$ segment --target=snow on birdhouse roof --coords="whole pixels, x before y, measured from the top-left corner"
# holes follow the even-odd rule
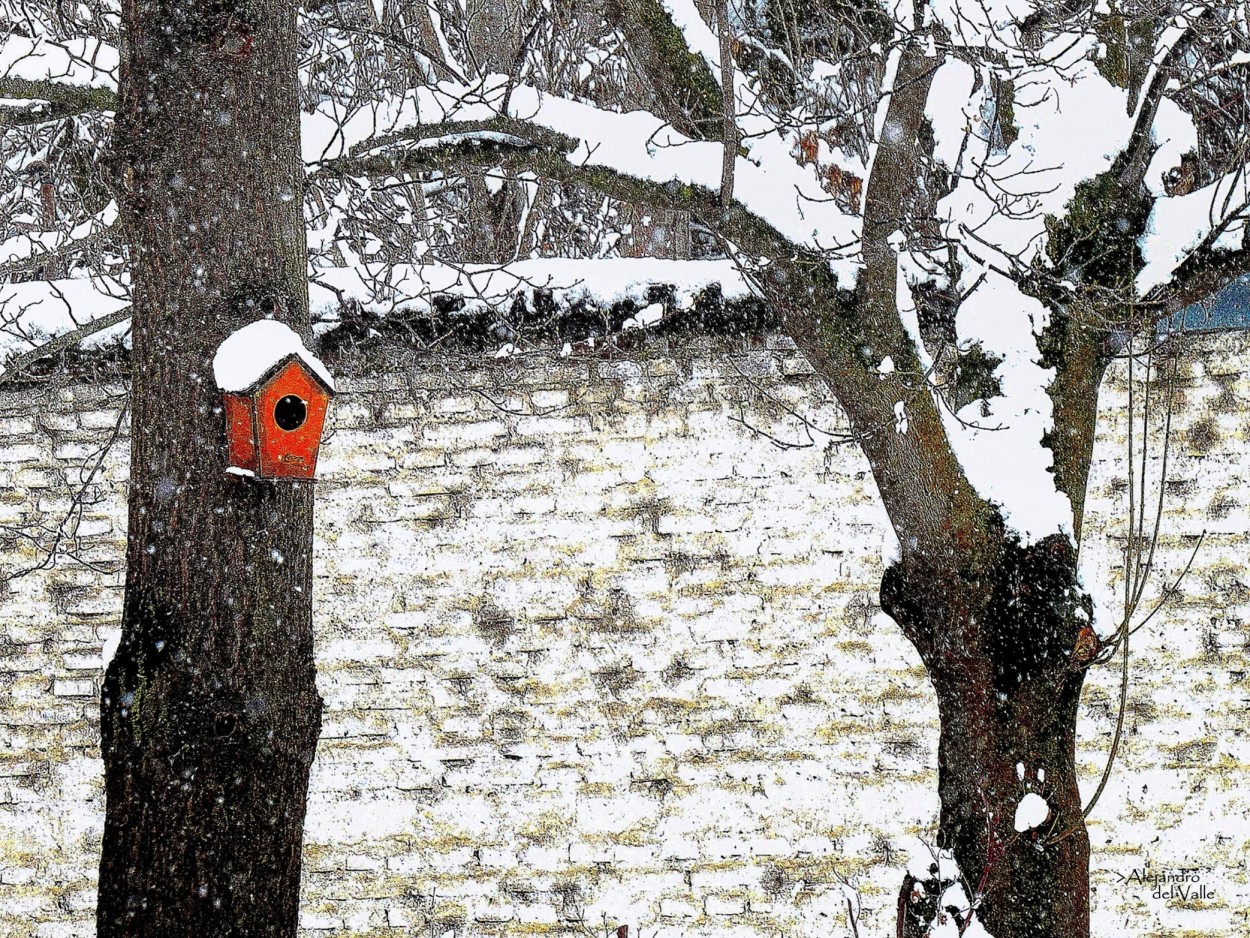
[[[254,322],[236,331],[221,343],[213,359],[214,378],[219,389],[228,393],[245,393],[251,390],[279,364],[293,357],[298,358],[331,391],[335,390],[334,380],[327,368],[304,344],[298,334],[285,324],[267,319]]]

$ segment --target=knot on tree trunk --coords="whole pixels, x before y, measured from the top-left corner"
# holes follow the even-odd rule
[[[201,3],[172,6],[170,14],[173,26],[170,37],[220,50],[227,40],[237,36],[250,37],[256,15],[249,0],[209,0]]]
[[[922,555],[908,555],[886,568],[881,585],[881,607],[897,622],[916,647],[935,681],[945,678],[960,681],[986,671],[998,691],[1008,691],[1039,676],[1067,668],[1082,628],[1092,621],[1092,603],[1081,588],[1077,574],[1075,550],[1067,536],[1053,535],[1026,546],[1013,535],[1004,537],[986,554],[969,558],[949,557],[936,561]]]
[[[1052,535],[1032,545],[1022,546],[1017,541],[1007,542],[994,570],[986,635],[986,648],[994,667],[994,677],[1000,691],[1045,674],[1053,674],[1066,669],[1082,627],[1092,620],[1092,602],[1081,588],[1077,574],[1075,549],[1064,535]]]

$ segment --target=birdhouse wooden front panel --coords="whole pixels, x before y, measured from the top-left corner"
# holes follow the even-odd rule
[[[258,475],[267,478],[312,478],[315,473],[318,450],[329,398],[327,390],[297,358],[281,366],[274,376],[262,384],[255,395],[255,425],[258,456]]]

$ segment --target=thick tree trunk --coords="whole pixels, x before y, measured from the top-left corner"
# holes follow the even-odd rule
[[[1075,938],[1089,934],[1088,841],[1082,820],[1074,757],[1079,676],[1075,675],[1053,694],[1038,692],[1008,693],[1005,701],[989,698],[980,690],[938,682],[941,731],[939,750],[939,789],[942,805],[938,845],[951,850],[973,889],[983,893],[979,919],[996,938],[1061,936]],[[1029,791],[1043,797],[1051,813],[1039,828],[1019,833],[1014,825],[1016,806]]]
[[[1088,840],[1082,819],[1075,765],[1077,708],[1084,671],[1072,656],[1081,628],[1089,622],[1089,604],[1076,583],[1075,553],[1067,539],[1053,536],[1027,548],[1008,540],[994,554],[953,572],[912,557],[890,568],[882,585],[882,603],[919,649],[937,693],[940,713],[939,782],[941,809],[937,846],[954,854],[967,893],[976,899],[978,919],[995,938],[1080,938],[1089,934]],[[907,881],[899,906],[903,935],[921,935],[931,920],[946,884],[935,878],[927,882]],[[1044,821],[1023,831],[1016,830],[1016,809],[1030,793],[1043,798],[1050,812]]]
[[[127,0],[118,123],[115,135],[120,193],[134,279],[131,489],[123,638],[106,676],[101,707],[107,803],[97,918],[99,937],[295,936],[306,789],[320,725],[311,633],[312,486],[268,483],[225,476],[225,424],[210,362],[218,344],[236,329],[269,313],[307,334],[308,320],[296,73],[296,8],[294,0],[183,4],[168,0]]]

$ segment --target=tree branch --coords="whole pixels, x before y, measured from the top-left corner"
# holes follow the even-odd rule
[[[960,543],[974,551],[993,532],[995,510],[975,492],[953,452],[916,346],[902,324],[898,306],[898,249],[892,243],[907,226],[907,216],[917,187],[919,136],[932,77],[943,59],[926,57],[920,43],[912,41],[901,47],[882,133],[864,198],[863,267],[855,295],[854,314],[843,322],[817,321],[793,336],[810,356],[821,356],[820,345],[841,349],[840,361],[829,360],[825,369],[846,372],[854,387],[850,394],[837,393],[858,428],[892,414],[899,401],[905,401],[908,432],[877,434],[863,444],[906,555],[912,538],[923,547],[949,550],[952,543]],[[875,367],[887,354],[894,360],[895,372],[882,378]]]
[[[1134,276],[1141,260],[1136,241],[1149,220],[1149,197],[1143,182],[1155,150],[1153,127],[1175,65],[1185,56],[1197,34],[1197,25],[1214,14],[1209,9],[1185,29],[1159,61],[1140,100],[1130,139],[1113,167],[1079,186],[1062,220],[1056,220],[1050,230],[1051,260],[1078,271],[1078,286],[1043,285],[1036,276],[1033,293],[1049,305],[1052,318],[1040,341],[1044,364],[1055,368],[1055,376],[1047,391],[1053,406],[1052,429],[1042,442],[1052,450],[1056,487],[1068,497],[1073,510],[1074,534],[1079,544],[1097,421],[1097,390],[1108,362],[1108,341],[1114,328],[1130,332],[1151,327],[1158,317],[1159,296],[1135,304]]]
[[[720,196],[722,207],[728,208],[732,202],[734,183],[734,172],[739,144],[737,123],[734,81],[733,40],[728,17],[728,0],[720,0],[717,9],[717,20],[720,58],[723,154]]]
[[[64,243],[50,250],[34,253],[27,257],[13,259],[0,264],[0,279],[23,274],[50,262],[62,259],[84,250],[94,247],[109,236],[115,234],[114,227],[110,226],[93,232],[85,237]]]
[[[1218,249],[1209,244],[1193,252],[1178,268],[1170,281],[1152,290],[1144,299],[1143,304],[1158,311],[1160,318],[1177,312],[1210,296],[1236,279],[1250,272],[1250,245],[1243,243],[1243,247],[1236,250]]]
[[[397,134],[356,147],[352,156],[326,161],[309,177],[311,181],[324,174],[377,176],[438,171],[454,174],[472,170],[499,168],[512,173],[527,172],[556,181],[578,183],[623,201],[692,214],[741,250],[754,256],[788,259],[805,267],[828,269],[823,258],[787,239],[783,234],[736,201],[722,212],[718,191],[676,181],[663,182],[631,176],[608,167],[588,163],[574,164],[568,157],[581,147],[581,141],[528,121],[506,118],[415,126]]]
[[[1187,52],[1196,35],[1196,22],[1189,25],[1173,44],[1155,68],[1151,81],[1140,102],[1130,141],[1125,149],[1125,156],[1119,177],[1120,184],[1130,191],[1135,191],[1141,186],[1154,152],[1153,125],[1166,91],[1172,68]],[[1208,19],[1214,14],[1208,9],[1198,21]]]
[[[0,387],[10,384],[18,378],[26,368],[42,359],[58,353],[93,335],[113,327],[129,319],[132,313],[129,306],[98,318],[72,331],[58,335],[47,342],[15,357],[5,364],[3,372],[0,372]]]
[[[353,147],[348,156],[322,161],[307,178],[310,182],[321,176],[334,175],[383,176],[400,172],[417,173],[440,170],[463,171],[554,157],[561,159],[579,146],[580,141],[532,122],[503,117],[480,120],[413,125],[397,133],[371,139]]]
[[[495,167],[583,185],[624,201],[688,212],[722,238],[744,261],[745,272],[767,300],[779,309],[786,328],[837,396],[873,466],[879,489],[905,550],[950,551],[955,543],[965,548],[991,538],[996,512],[974,492],[950,446],[917,351],[899,316],[896,303],[897,259],[888,237],[902,222],[899,206],[907,204],[916,180],[913,151],[934,66],[917,47],[905,52],[886,122],[895,126],[882,143],[867,202],[872,242],[864,247],[881,271],[866,270],[854,296],[840,288],[823,254],[798,245],[737,201],[722,209],[718,192],[701,186],[636,178],[608,167],[569,161],[580,142],[525,121],[506,119],[413,127],[382,145],[373,142],[357,156],[326,162],[322,170],[362,176],[438,170],[453,173]],[[886,355],[895,359],[896,373],[882,377],[876,368]],[[898,416],[900,404],[905,410],[906,424]]]
[[[116,94],[110,89],[70,85],[53,81],[37,81],[9,77],[0,79],[0,97],[46,101],[48,105],[37,110],[28,107],[10,106],[0,107],[0,128],[27,126],[88,112],[113,110],[116,106]]]
[[[659,0],[606,0],[605,13],[608,23],[622,33],[658,104],[657,114],[685,135],[694,139],[716,139],[720,137],[722,115],[721,90],[714,76],[702,58],[690,51],[682,31],[673,21]]]

